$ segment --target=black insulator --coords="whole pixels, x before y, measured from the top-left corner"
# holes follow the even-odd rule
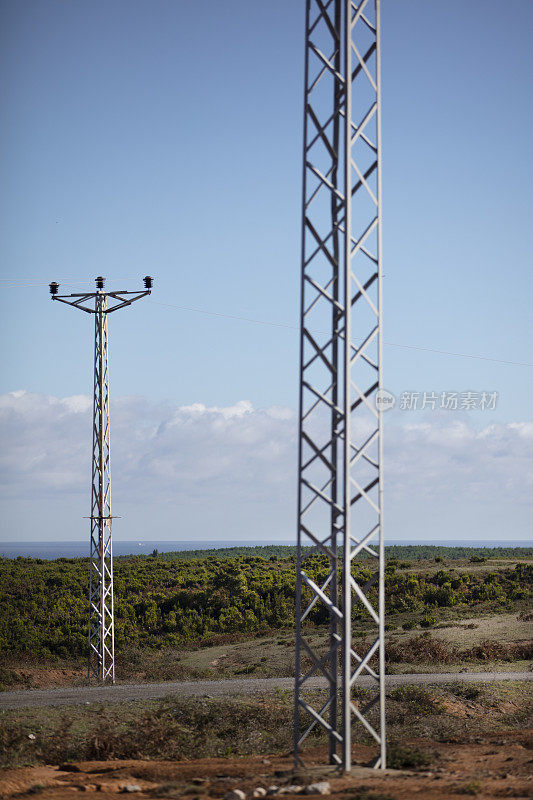
[[[50,294],[55,296],[58,292],[59,285],[58,283],[54,281],[49,284]]]
[[[144,285],[146,289],[151,289],[153,286],[153,278],[150,276],[145,276],[143,280],[144,280]]]
[[[96,283],[97,289],[102,289],[104,288],[105,278],[101,276],[100,276],[95,279],[96,281]]]

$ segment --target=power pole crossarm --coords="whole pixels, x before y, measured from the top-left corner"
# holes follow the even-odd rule
[[[88,676],[102,682],[108,679],[115,681],[113,569],[110,456],[109,378],[108,363],[108,314],[126,306],[150,294],[153,283],[151,276],[145,276],[144,281],[145,290],[133,292],[127,291],[104,292],[105,278],[96,277],[97,291],[66,295],[58,295],[59,284],[52,282],[49,289],[53,299],[95,315],[94,342],[93,438],[92,457],[92,476],[90,534],[89,640]]]
[[[105,294],[106,298],[112,298],[118,301],[116,304],[106,308],[106,315],[134,302],[152,293],[150,289],[145,291],[139,292],[122,291],[120,292],[109,292]],[[89,307],[82,305],[82,303],[95,297],[94,293],[90,294],[78,294],[62,295],[52,294],[52,299],[58,301],[62,302],[90,313],[97,313],[96,307]],[[76,301],[71,298],[78,298]]]

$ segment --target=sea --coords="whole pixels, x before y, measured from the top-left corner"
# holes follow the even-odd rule
[[[176,551],[220,549],[235,547],[248,547],[272,545],[295,545],[295,540],[264,540],[260,541],[245,540],[190,541],[176,540],[152,541],[127,541],[113,540],[113,556],[130,555],[150,555],[155,549],[160,553]],[[15,558],[20,556],[52,560],[62,557],[67,558],[80,558],[89,556],[89,541],[11,542],[0,542],[0,557]],[[526,540],[490,540],[409,540],[387,540],[386,545],[430,545],[454,547],[531,547],[533,542]]]

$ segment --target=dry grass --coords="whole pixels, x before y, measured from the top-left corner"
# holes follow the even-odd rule
[[[406,640],[390,643],[386,649],[386,658],[389,663],[418,664],[430,664],[447,665],[459,662],[491,662],[506,661],[510,662],[531,659],[533,655],[533,641],[521,642],[502,642],[490,640],[485,640],[465,650],[461,650],[455,645],[427,634],[422,634]]]
[[[107,759],[180,759],[288,752],[292,746],[292,693],[280,691],[271,694],[240,699],[220,698],[168,698],[161,701],[115,704],[105,707],[39,708],[3,712],[0,717],[0,764],[7,766],[37,763],[59,764],[70,760]],[[387,693],[388,740],[394,745],[403,743],[407,724],[410,737],[447,742],[468,742],[487,731],[506,730],[525,725],[532,706],[533,690],[531,684],[508,683],[504,686],[496,684],[473,687],[460,684],[443,687],[401,687]],[[373,742],[364,729],[356,726],[356,740],[369,745]],[[357,701],[364,705],[371,696],[369,691],[357,689]],[[309,743],[314,746],[326,740],[317,728]],[[324,693],[317,691],[309,698],[317,707],[323,703]]]
[[[531,623],[527,618],[528,614],[520,613],[504,613],[481,617],[468,617],[457,621],[452,620],[438,624],[434,630],[435,635],[462,648],[468,648],[488,639],[493,639],[500,642],[515,642],[531,639]]]
[[[291,734],[288,723],[288,704],[275,698],[249,700],[203,699],[185,700],[173,697],[164,701],[134,704],[120,704],[92,709],[71,708],[67,710],[45,709],[16,714],[4,713],[0,733],[0,762],[3,766],[36,763],[57,764],[72,760],[98,760],[140,758],[148,759],[159,758],[180,760],[200,755],[210,757],[269,752],[273,749],[290,747]]]
[[[237,676],[262,677],[290,677],[294,675],[294,637],[292,631],[279,631],[270,635],[252,639],[243,639],[235,634],[222,637],[226,643],[209,641],[196,648],[144,651],[133,649],[117,655],[117,675],[120,683],[228,679]],[[389,672],[439,671],[443,668],[449,671],[495,668],[502,669],[528,669],[528,661],[533,657],[533,642],[529,641],[511,641],[500,638],[469,636],[476,631],[457,627],[449,627],[421,632],[388,632],[386,643],[386,657]],[[0,690],[87,684],[85,665],[81,664],[77,670],[40,666],[35,668],[12,664],[0,671]],[[319,655],[324,655],[328,642],[325,630],[310,629],[306,637]],[[356,649],[363,653],[369,647],[370,639],[359,636],[355,640]]]

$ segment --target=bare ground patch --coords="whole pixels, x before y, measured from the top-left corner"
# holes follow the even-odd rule
[[[273,785],[282,788],[294,783],[304,787],[318,779],[329,781],[331,796],[348,800],[406,800],[418,797],[428,800],[462,800],[471,795],[480,799],[508,797],[531,798],[531,741],[527,731],[519,730],[503,737],[498,733],[488,736],[481,742],[469,744],[440,743],[410,738],[404,742],[404,751],[428,753],[429,763],[421,769],[403,768],[377,772],[366,768],[372,749],[362,744],[353,748],[354,770],[348,777],[323,767],[328,757],[324,746],[315,746],[307,752],[307,769],[293,772],[291,755],[271,753],[267,756],[192,759],[187,761],[116,760],[112,761],[74,762],[67,765],[25,768],[5,771],[0,778],[0,792],[4,799],[39,797],[55,800],[68,800],[76,792],[96,792],[103,800],[134,791],[138,798],[223,798],[230,789],[240,789],[248,799],[257,787],[265,789]],[[290,793],[286,797],[298,796]]]

